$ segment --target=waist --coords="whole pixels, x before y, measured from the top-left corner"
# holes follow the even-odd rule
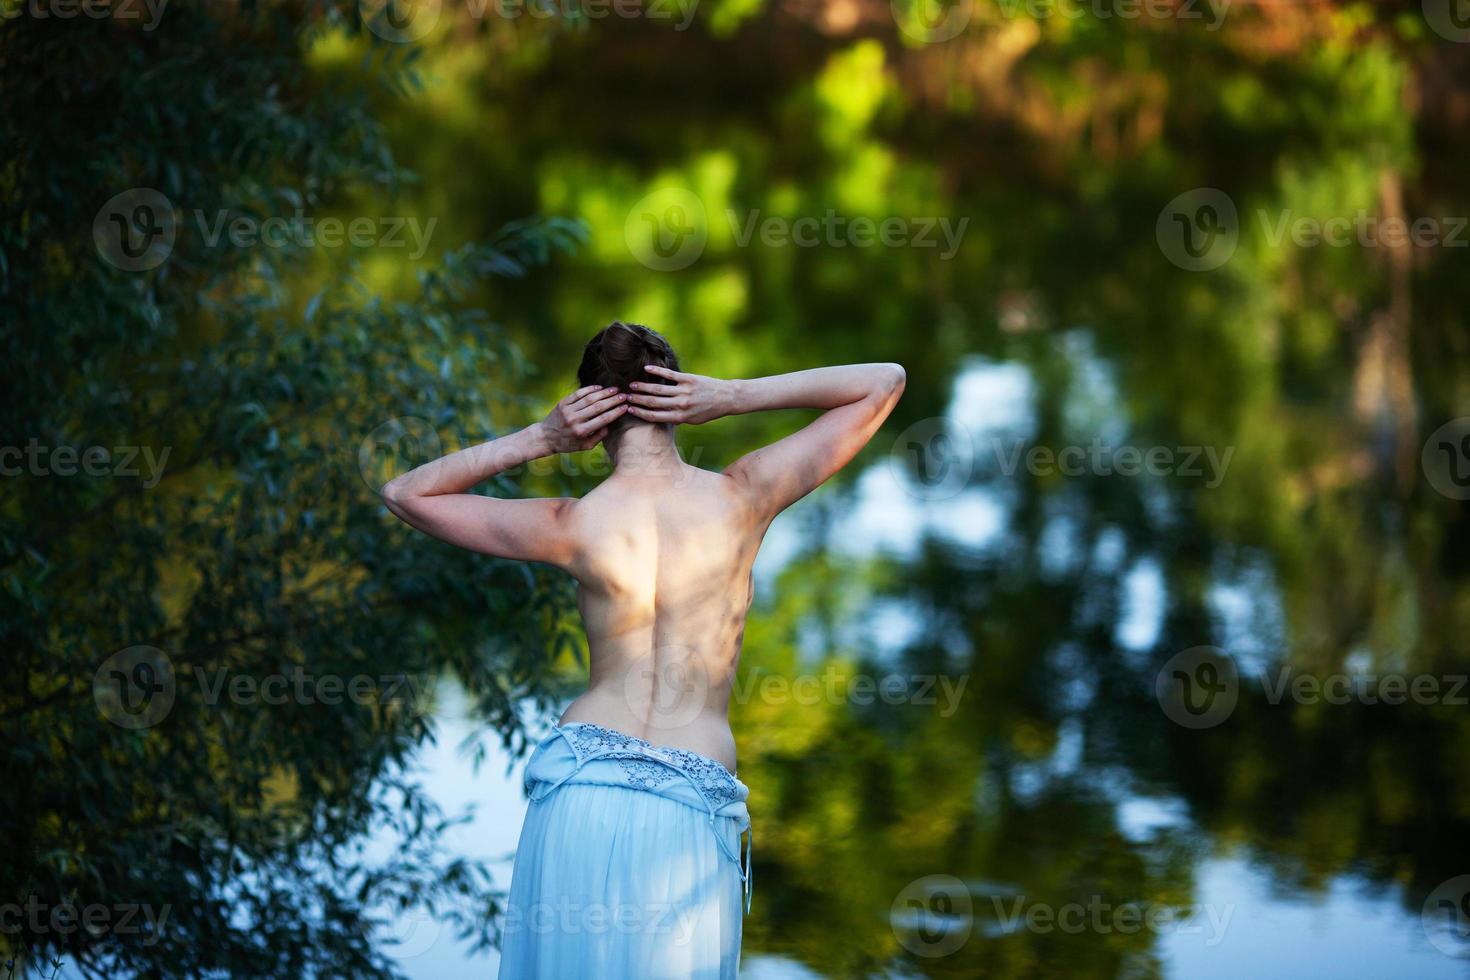
[[[525,788],[533,800],[543,795],[553,786],[571,780],[628,786],[666,796],[707,811],[716,816],[733,816],[749,822],[744,806],[750,790],[718,759],[690,750],[656,744],[595,723],[571,722],[555,726],[536,748],[525,770]]]
[[[581,783],[621,786],[667,798],[706,814],[720,850],[734,863],[739,873],[748,912],[752,895],[751,850],[753,837],[748,807],[749,788],[719,761],[689,750],[662,746],[594,723],[576,722],[555,726],[533,753],[525,771],[525,789],[532,804],[543,802],[564,784]],[[744,862],[738,850],[740,834],[746,838]],[[733,846],[724,838],[730,827],[734,829]]]
[[[713,698],[690,698],[664,687],[652,698],[633,696],[617,678],[598,680],[570,704],[562,716],[562,724],[586,723],[637,739],[643,744],[693,753],[717,761],[733,773],[737,769],[736,746],[727,711],[728,694]]]

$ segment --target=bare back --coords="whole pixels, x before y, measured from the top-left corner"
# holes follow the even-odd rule
[[[769,521],[750,506],[733,477],[677,462],[664,475],[626,477],[616,473],[575,504],[568,520],[580,547],[570,570],[579,582],[579,603],[591,653],[589,689],[566,710],[562,722],[589,721],[654,742],[699,752],[735,769],[735,743],[729,727],[727,709],[753,589],[752,565]]]
[[[384,485],[383,500],[395,515],[424,532],[461,547],[509,559],[550,563],[575,576],[590,652],[590,689],[569,706],[561,721],[594,723],[658,744],[696,751],[735,769],[735,746],[728,722],[728,706],[752,594],[752,568],[762,537],[776,515],[839,471],[876,432],[904,390],[905,371],[892,363],[824,367],[755,379],[728,382],[639,361],[643,370],[663,381],[626,381],[622,388],[591,384],[563,398],[543,422],[417,467]],[[590,448],[611,434],[610,425],[627,414],[616,435],[615,470],[586,497],[499,499],[466,492],[478,483],[531,459]],[[678,424],[701,424],[726,415],[788,408],[817,408],[823,414],[798,431],[744,455],[720,474],[690,466],[679,457],[673,433]]]

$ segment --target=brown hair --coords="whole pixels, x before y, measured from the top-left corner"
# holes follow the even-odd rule
[[[595,334],[586,345],[578,372],[579,386],[600,385],[627,391],[631,381],[670,384],[675,383],[643,369],[650,364],[679,370],[678,358],[667,340],[657,332],[638,324],[615,321]],[[636,421],[632,416],[626,415],[614,422],[610,428],[611,433],[619,432],[627,421]]]

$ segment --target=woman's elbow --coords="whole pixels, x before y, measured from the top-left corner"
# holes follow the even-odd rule
[[[380,495],[387,509],[396,516],[403,520],[407,520],[407,513],[411,506],[412,495],[404,483],[404,478],[400,476],[390,481],[381,488]]]
[[[880,389],[885,396],[895,399],[902,393],[906,385],[906,372],[903,366],[895,362],[891,362],[876,365],[880,372]]]

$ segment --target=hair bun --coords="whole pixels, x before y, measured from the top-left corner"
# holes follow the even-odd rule
[[[653,365],[679,370],[679,361],[667,339],[642,324],[614,321],[594,336],[585,347],[577,378],[581,386],[597,385],[626,389],[632,381],[671,383],[645,371],[646,366]]]

